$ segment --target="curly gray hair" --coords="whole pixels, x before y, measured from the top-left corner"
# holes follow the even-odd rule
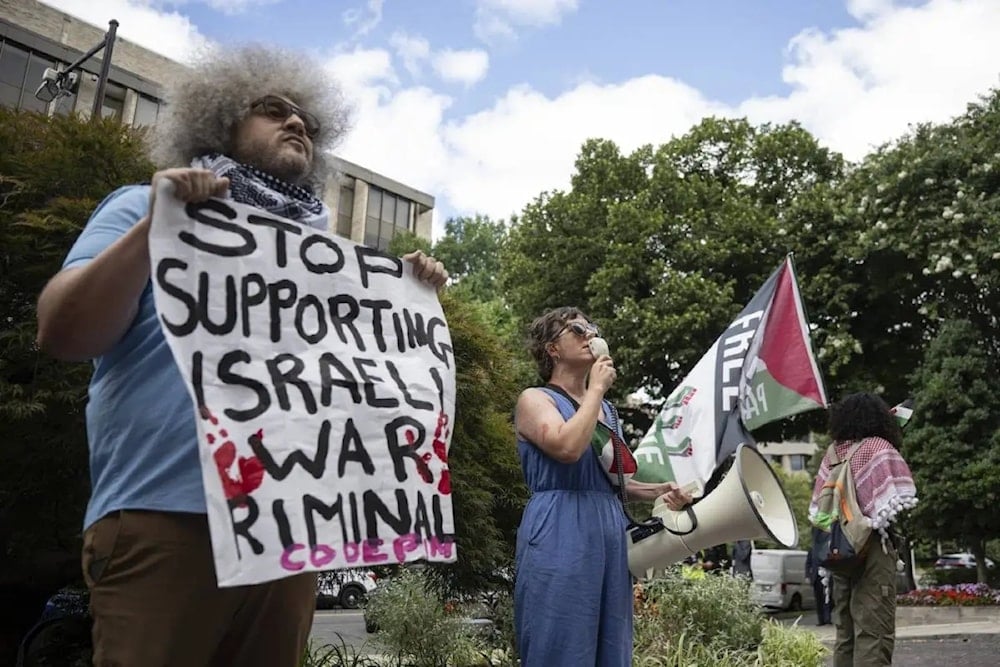
[[[302,53],[264,45],[247,45],[230,49],[213,49],[183,74],[167,85],[164,109],[152,132],[152,158],[162,167],[188,166],[193,158],[208,153],[231,154],[234,129],[248,114],[253,101],[266,94],[283,95],[319,118],[321,129],[313,139],[314,152],[313,166],[305,182],[320,194],[332,169],[330,163],[332,149],[348,130],[350,111],[345,103],[340,89],[319,63]]]

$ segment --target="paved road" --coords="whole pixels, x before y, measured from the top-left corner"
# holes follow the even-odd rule
[[[977,634],[973,635],[958,635],[937,639],[918,639],[914,638],[897,640],[893,663],[905,667],[938,667],[942,665],[960,665],[964,667],[994,667],[1000,663],[1000,634]],[[330,611],[316,611],[311,638],[315,643],[341,645],[341,640],[355,651],[368,652],[377,652],[370,635],[365,632],[362,611],[332,610]],[[800,625],[810,627],[815,625],[815,615],[806,611],[800,621]],[[779,618],[784,622],[792,622],[797,615],[783,615]],[[832,659],[826,663],[832,665]]]
[[[893,657],[893,664],[905,667],[939,667],[943,665],[960,665],[964,667],[995,667],[1000,661],[1000,635],[978,634],[980,635],[959,635],[938,639],[909,639],[897,641]],[[833,661],[829,660],[826,665],[833,666]]]
[[[313,642],[320,645],[327,644],[339,645],[343,642],[357,651],[361,649],[365,643],[370,641],[372,636],[367,634],[364,627],[363,613],[359,610],[317,610],[314,617],[313,627],[310,637]]]

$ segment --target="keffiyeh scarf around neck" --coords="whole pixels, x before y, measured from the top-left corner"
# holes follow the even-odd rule
[[[896,521],[901,512],[917,505],[916,490],[909,467],[892,444],[882,438],[873,437],[864,439],[850,460],[851,470],[855,482],[857,502],[862,512],[871,522],[872,528],[879,531],[885,538],[889,525]],[[830,464],[825,456],[816,477],[813,497],[814,502],[830,474]],[[836,443],[836,452],[839,457],[845,457],[856,441]]]
[[[229,192],[232,199],[237,202],[265,210],[275,215],[293,220],[314,228],[327,230],[329,222],[329,210],[324,203],[306,188],[291,184],[276,178],[254,167],[236,161],[226,156],[218,154],[207,154],[193,159],[190,166],[210,170],[220,177],[227,177],[230,182]]]

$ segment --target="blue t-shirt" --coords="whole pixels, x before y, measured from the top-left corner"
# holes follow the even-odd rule
[[[95,359],[86,413],[92,493],[84,520],[85,528],[112,511],[129,509],[206,513],[206,502],[198,453],[194,405],[161,330],[154,304],[151,282],[142,292],[136,317],[123,336],[104,356]],[[64,268],[83,266],[118,239],[143,218],[148,210],[149,186],[128,186],[111,193],[96,209],[65,260]]]

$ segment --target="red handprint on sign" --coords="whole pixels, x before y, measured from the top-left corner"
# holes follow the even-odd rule
[[[214,432],[209,432],[206,436],[207,443],[211,448],[221,439],[221,443],[212,453],[222,485],[226,500],[240,499],[250,494],[260,486],[263,480],[264,468],[256,456],[245,457],[237,455],[236,445],[229,437],[227,429],[219,428]],[[202,406],[199,411],[202,419],[210,422],[213,427],[219,427],[219,421],[206,406]]]

